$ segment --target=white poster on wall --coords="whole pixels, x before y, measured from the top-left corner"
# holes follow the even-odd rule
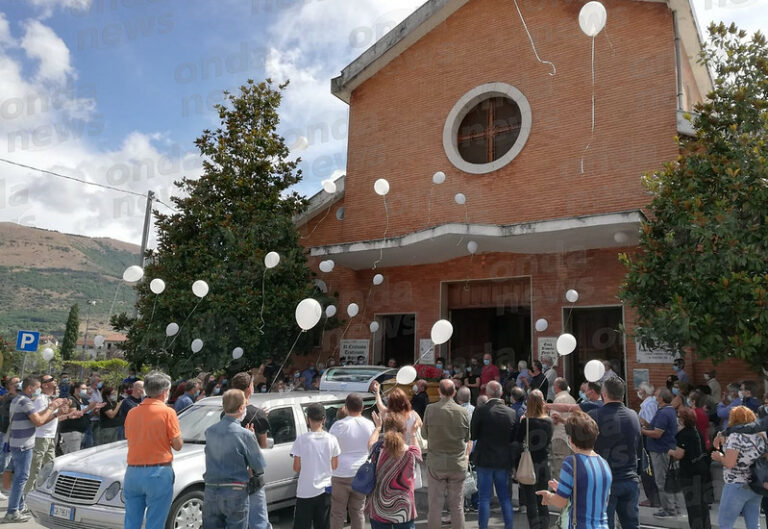
[[[366,339],[345,339],[340,341],[340,360],[344,363],[351,362],[357,365],[359,357],[363,356],[363,364],[367,366],[370,362],[370,340]]]
[[[420,339],[419,344],[419,355],[418,364],[435,364],[435,350],[431,339]]]
[[[635,340],[636,348],[636,363],[641,364],[672,364],[675,358],[679,356],[676,352],[667,350],[662,348],[657,348],[651,349],[643,347],[638,338]]]
[[[556,345],[557,341],[557,337],[538,337],[538,354],[537,359],[541,360],[541,358],[546,357],[552,359],[556,364],[558,360],[559,354],[558,356]]]

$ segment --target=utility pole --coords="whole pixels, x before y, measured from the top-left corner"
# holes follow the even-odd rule
[[[87,303],[86,324],[83,343],[82,352],[82,360],[86,362],[86,352],[87,342],[89,327],[89,320],[91,307],[96,304],[96,300],[88,300]],[[83,380],[84,368],[82,366],[80,379]]]
[[[155,195],[153,191],[149,190],[148,189],[147,196],[146,206],[140,254],[139,266],[144,268],[145,262],[145,256],[147,248],[151,222],[152,206]],[[134,319],[138,318],[138,308],[135,302],[134,305]]]

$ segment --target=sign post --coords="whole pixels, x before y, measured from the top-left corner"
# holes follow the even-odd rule
[[[40,333],[33,331],[20,330],[17,335],[16,350],[24,353],[24,355],[21,372],[21,377],[23,380],[26,365],[27,353],[32,352],[36,352],[38,348]]]

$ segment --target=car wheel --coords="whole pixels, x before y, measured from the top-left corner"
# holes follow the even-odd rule
[[[173,503],[171,507],[169,517],[166,524],[166,529],[202,529],[203,521],[202,515],[203,511],[203,502],[204,494],[202,490],[189,490],[180,495]]]

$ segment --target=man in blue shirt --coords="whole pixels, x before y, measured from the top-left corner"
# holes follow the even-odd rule
[[[200,392],[200,381],[196,378],[186,381],[185,386],[185,392],[175,401],[174,408],[177,414],[189,407],[194,403]]]
[[[243,428],[240,423],[246,415],[247,400],[243,391],[236,389],[227,390],[222,399],[225,416],[216,424],[208,428],[205,433],[206,441],[205,451],[206,461],[206,471],[203,476],[205,484],[203,515],[203,526],[207,528],[247,529],[249,513],[249,489],[250,474],[263,474],[266,465],[252,428],[248,429]]]
[[[724,430],[728,425],[728,420],[731,410],[735,407],[742,405],[742,399],[738,396],[740,392],[740,384],[732,383],[727,385],[727,392],[728,392],[723,401],[718,403],[716,410],[717,415],[722,421],[721,429]]]
[[[607,461],[613,477],[607,511],[608,525],[609,529],[614,529],[615,516],[617,513],[622,529],[637,529],[639,525],[639,477],[637,471],[637,460],[641,450],[640,422],[637,413],[624,405],[625,385],[624,381],[618,377],[613,377],[604,381],[602,391],[604,405],[589,412],[589,415],[596,421],[599,431],[594,450]]]
[[[655,479],[658,488],[662,506],[661,510],[653,515],[659,518],[679,517],[683,513],[684,501],[680,493],[668,493],[663,490],[667,474],[669,460],[668,451],[676,448],[676,435],[678,431],[678,423],[676,411],[671,405],[673,397],[672,392],[664,387],[657,391],[656,397],[659,408],[649,426],[643,428],[642,434],[648,437],[647,449],[651,458],[652,466]]]

